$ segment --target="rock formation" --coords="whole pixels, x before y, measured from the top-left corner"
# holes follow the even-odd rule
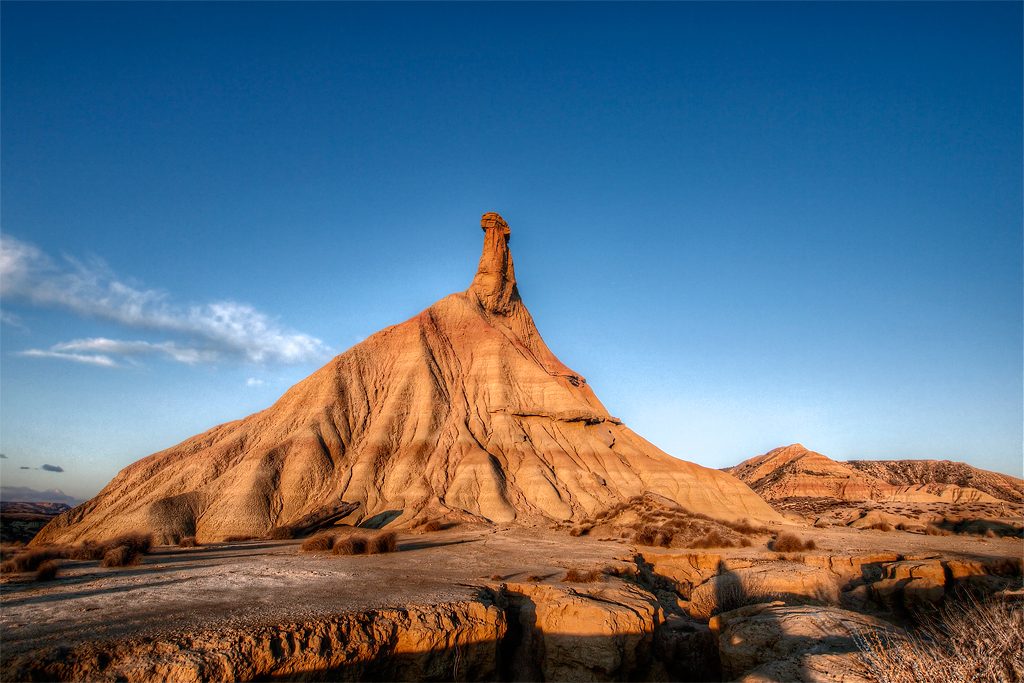
[[[360,504],[348,521],[377,526],[391,522],[401,526],[429,518],[525,523],[580,519],[647,491],[666,497],[690,510],[725,519],[779,520],[778,514],[734,476],[673,458],[641,438],[608,413],[582,376],[563,365],[545,345],[517,289],[509,243],[510,227],[497,213],[483,215],[484,247],[477,272],[468,290],[448,296],[406,322],[384,329],[342,354],[286,392],[272,407],[238,421],[224,424],[126,467],[93,499],[54,520],[36,537],[35,544],[103,539],[130,530],[150,530],[160,539],[195,535],[202,541],[266,534],[270,529],[337,510],[342,501]]]
[[[847,501],[930,502],[962,503],[966,502],[995,503],[999,500],[990,493],[975,487],[929,477],[909,465],[912,461],[888,461],[908,466],[902,469],[868,461],[838,462],[798,444],[791,444],[747,460],[727,470],[749,485],[766,500],[773,501],[789,498],[828,498]],[[1003,487],[987,486],[987,490],[1002,494],[1013,491],[1014,478],[971,468],[961,463],[955,463],[981,475],[992,476]],[[984,480],[984,476],[972,478],[960,477],[957,481],[965,483]],[[1016,479],[1017,484],[1024,489],[1024,483]]]
[[[1000,500],[1016,503],[1024,503],[1024,479],[976,468],[965,463],[945,460],[853,460],[845,463],[862,474],[875,477],[895,486],[907,486],[924,485],[930,490],[974,489]]]

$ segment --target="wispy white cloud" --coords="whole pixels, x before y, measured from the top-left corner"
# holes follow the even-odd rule
[[[0,323],[19,329],[23,331],[28,331],[27,326],[23,324],[20,318],[14,314],[7,311],[0,311]]]
[[[332,352],[319,338],[284,328],[268,315],[247,304],[228,300],[192,305],[175,304],[167,293],[123,281],[99,259],[83,260],[68,256],[56,261],[33,244],[5,235],[0,242],[0,298],[18,300],[42,307],[61,308],[80,316],[111,321],[127,327],[165,332],[185,338],[189,343],[130,341],[103,339],[76,340],[57,345],[47,350],[32,349],[22,355],[62,358],[76,361],[116,365],[109,355],[128,356],[162,354],[179,362],[198,363],[233,357],[256,362],[294,363],[322,359]],[[96,354],[88,357],[101,360],[84,360],[85,352]]]
[[[220,354],[214,350],[181,346],[174,342],[161,342],[157,343],[138,340],[118,340],[100,337],[75,340],[59,343],[49,349],[55,352],[73,352],[110,355],[124,357],[151,355],[162,355],[180,363],[191,364],[216,361]]]
[[[26,357],[43,358],[50,358],[70,361],[79,363],[95,365],[105,367],[117,367],[120,365],[115,360],[108,356],[72,353],[38,349],[28,349],[15,354]]]
[[[249,387],[256,387],[264,385],[265,381],[261,379],[253,377],[249,377],[246,381],[246,385]]]

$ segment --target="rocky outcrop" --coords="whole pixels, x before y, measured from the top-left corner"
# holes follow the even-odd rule
[[[616,504],[648,492],[662,496],[692,511],[728,519],[779,520],[780,516],[748,487],[729,474],[673,458],[646,441],[609,414],[582,376],[562,364],[546,346],[518,293],[509,245],[510,231],[503,218],[493,213],[483,215],[484,249],[470,289],[446,297],[413,318],[369,337],[290,389],[274,406],[241,420],[227,423],[128,466],[91,501],[57,518],[38,535],[35,544],[99,540],[128,531],[152,531],[161,541],[189,535],[207,542],[233,536],[261,536],[274,527],[327,515],[344,501],[360,506],[349,520],[376,526],[389,521],[401,527],[429,518],[526,523],[583,519]]]
[[[229,627],[193,633],[82,644],[76,647],[43,650],[3,659],[3,680],[98,681],[138,682],[167,681],[210,683],[275,678],[307,680],[492,680],[498,676],[499,644],[507,632],[505,612],[485,596],[481,600],[403,609],[384,609],[343,615],[323,620],[267,626]]]
[[[748,606],[718,615],[708,625],[717,636],[724,679],[747,683],[779,681],[866,683],[871,679],[862,663],[854,634],[872,632],[896,632],[892,626],[876,618],[833,607],[790,606],[777,602]]]
[[[516,642],[510,644],[512,676],[515,680],[579,681],[632,680],[645,677],[653,662],[654,634],[663,621],[663,613],[655,597],[649,592],[631,584],[616,581],[608,583],[586,584],[573,587],[526,583],[508,584],[504,595],[511,606],[509,630],[517,635]]]
[[[845,463],[858,472],[884,481],[895,486],[924,486],[928,491],[946,499],[953,498],[957,490],[972,489],[992,498],[1014,503],[1024,503],[1024,479],[973,467],[965,463],[943,460],[853,460]]]
[[[688,610],[691,616],[697,619],[709,619],[713,614],[755,602],[763,602],[779,599],[791,602],[812,602],[816,604],[837,603],[839,598],[839,584],[835,576],[803,563],[782,563],[761,564],[729,570],[724,569],[694,589],[691,595]]]
[[[1000,502],[995,497],[977,488],[948,482],[936,483],[933,477],[922,474],[923,479],[913,480],[907,472],[920,473],[922,468],[909,468],[903,472],[903,476],[890,476],[893,482],[875,476],[874,472],[889,473],[889,469],[868,466],[867,461],[839,462],[806,448],[800,444],[792,444],[744,461],[728,470],[746,483],[768,501],[776,501],[791,498],[824,498],[847,501],[872,501],[926,503],[936,502],[957,503],[977,502],[990,503]],[[981,475],[990,475],[1001,480],[1011,478],[965,466]],[[963,477],[961,481],[975,481],[969,477]],[[1009,481],[1005,488],[1012,491]],[[979,483],[985,477],[977,477]]]

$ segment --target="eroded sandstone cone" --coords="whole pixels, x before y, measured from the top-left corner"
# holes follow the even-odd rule
[[[778,513],[732,475],[672,458],[641,438],[608,413],[583,378],[562,364],[545,345],[517,291],[506,223],[496,212],[483,215],[484,246],[478,270],[468,291],[448,296],[406,322],[382,330],[337,357],[286,392],[272,407],[238,421],[224,424],[126,467],[93,499],[53,520],[35,539],[34,544],[102,539],[127,531],[148,530],[165,539],[194,534],[201,542],[263,533],[337,509],[342,500],[360,504],[353,521],[405,524],[438,517],[521,523],[580,519],[644,492],[658,493],[693,511],[725,519],[780,520]]]

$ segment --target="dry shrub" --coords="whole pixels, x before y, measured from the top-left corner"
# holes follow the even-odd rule
[[[377,554],[394,552],[398,549],[397,536],[396,532],[383,532],[372,537],[367,541],[366,554]]]
[[[274,540],[294,539],[296,536],[296,530],[293,526],[285,525],[283,526],[277,526],[272,528],[267,535],[269,539]]]
[[[178,546],[184,548],[198,547],[199,544],[195,536],[185,536],[178,541]]]
[[[446,525],[439,520],[433,519],[432,520],[428,520],[417,526],[417,530],[424,532],[437,532],[445,529]]]
[[[817,544],[812,540],[804,541],[792,533],[784,532],[779,534],[771,544],[771,549],[777,552],[785,553],[788,552],[796,552],[815,549]]]
[[[862,528],[864,529],[877,530],[885,532],[889,532],[893,531],[893,526],[887,522],[881,521]]]
[[[658,531],[656,528],[645,526],[636,531],[633,536],[633,541],[640,545],[654,545]]]
[[[104,560],[114,549],[125,548],[132,558],[131,563],[137,562],[138,556],[149,552],[153,543],[152,535],[145,533],[128,533],[104,542],[87,541],[75,546],[51,546],[28,550],[0,564],[0,572],[25,572],[37,570],[41,564],[49,560],[65,559],[84,560]],[[104,564],[103,566],[125,566]]]
[[[927,535],[938,536],[948,536],[952,535],[952,532],[946,529],[939,527],[934,524],[928,524],[926,527],[925,532]]]
[[[120,545],[110,549],[105,553],[101,562],[101,566],[107,568],[124,567],[133,565],[138,563],[142,554],[129,545]]]
[[[715,615],[745,606],[770,602],[781,597],[770,589],[762,577],[753,576],[741,581],[739,577],[729,574],[719,576],[716,580],[715,590],[711,592],[701,592],[694,595],[692,601],[692,607],[699,613],[705,615]]]
[[[68,553],[68,549],[60,547],[49,547],[29,550],[18,555],[0,565],[0,571],[5,573],[14,572],[25,572],[34,571],[42,564],[47,561],[66,557]]]
[[[308,552],[325,552],[333,549],[336,543],[335,537],[331,534],[324,533],[313,536],[304,540],[301,545],[302,550]]]
[[[935,613],[922,615],[920,629],[907,635],[885,632],[854,633],[854,637],[864,665],[873,679],[882,683],[916,683],[920,681],[933,681],[937,683],[959,683],[964,680],[985,683],[1024,680],[1024,604],[999,601],[981,603],[966,595]]]
[[[734,547],[735,545],[731,540],[727,539],[717,530],[712,530],[696,539],[689,545],[694,548],[723,548]]]
[[[752,535],[759,535],[768,533],[768,530],[763,527],[754,525],[746,519],[743,519],[738,522],[720,521],[719,522],[736,532],[745,536]]]
[[[590,583],[602,581],[604,574],[602,570],[588,570],[570,569],[563,578],[563,582],[578,583]]]
[[[525,581],[530,582],[539,582],[543,580],[543,577],[536,575],[531,574],[525,578]]]
[[[356,555],[365,554],[368,542],[366,538],[362,536],[355,535],[336,540],[332,550],[335,555]]]
[[[35,581],[40,582],[51,581],[55,579],[58,573],[60,566],[60,562],[56,560],[47,560],[39,565],[35,575]]]
[[[569,532],[571,536],[576,537],[587,535],[593,527],[592,525],[588,524],[584,524],[579,526],[571,528]]]

